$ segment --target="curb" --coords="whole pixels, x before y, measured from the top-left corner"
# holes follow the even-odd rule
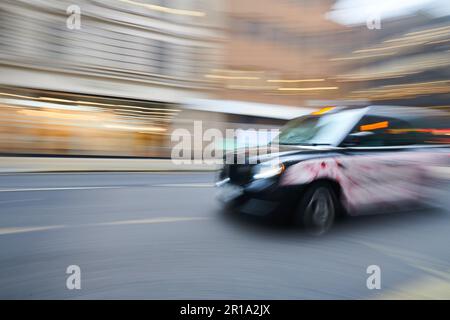
[[[0,173],[10,173],[63,172],[175,172],[192,171],[211,172],[219,170],[222,166],[218,165],[194,164],[174,164],[170,159],[136,159],[80,158],[34,157],[0,157]]]

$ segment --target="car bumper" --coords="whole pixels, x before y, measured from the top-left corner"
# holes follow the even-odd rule
[[[297,201],[300,197],[299,188],[285,187],[280,187],[276,181],[264,181],[255,181],[247,185],[237,185],[227,182],[217,187],[217,197],[223,204],[227,208],[244,214],[263,217],[266,216],[288,216],[296,206]]]

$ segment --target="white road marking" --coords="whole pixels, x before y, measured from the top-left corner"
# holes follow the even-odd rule
[[[109,189],[115,189],[129,187],[134,187],[132,186],[96,186],[98,187],[92,186],[84,186],[80,187],[52,187],[30,188],[10,188],[0,189],[0,193],[13,192],[22,192],[45,191],[55,191],[76,190],[86,190]],[[182,183],[178,184],[166,184],[144,185],[141,186],[160,187],[179,187],[202,188],[208,188],[216,186],[214,183]]]
[[[178,184],[161,184],[151,185],[154,187],[183,187],[202,188],[206,188],[215,187],[215,183],[180,183]]]
[[[106,226],[123,225],[144,224],[149,224],[164,223],[171,222],[192,221],[205,220],[209,218],[205,217],[169,217],[163,218],[165,217],[161,218],[154,218],[146,219],[130,220],[118,221],[102,223],[93,224],[91,225],[98,226]]]
[[[73,190],[85,190],[106,189],[112,189],[123,188],[119,186],[108,186],[92,187],[86,186],[88,187],[61,187],[41,188],[26,188],[4,189],[0,189],[0,192],[22,192],[43,191],[54,191]]]
[[[24,202],[39,201],[44,199],[40,198],[36,198],[34,199],[25,199],[9,200],[4,200],[0,201],[0,204],[17,203]]]
[[[18,227],[0,228],[0,235],[6,235],[10,234],[32,232],[45,231],[49,230],[67,228],[88,227],[109,226],[126,225],[149,224],[167,223],[174,222],[193,221],[206,220],[210,219],[207,217],[161,217],[157,218],[141,219],[131,220],[115,221],[109,222],[67,226],[67,225],[42,226],[30,227]]]
[[[16,227],[4,228],[0,228],[0,235],[14,234],[17,233],[25,233],[30,232],[43,231],[56,229],[60,229],[66,227],[63,225],[57,225],[53,226],[48,226],[28,227]]]

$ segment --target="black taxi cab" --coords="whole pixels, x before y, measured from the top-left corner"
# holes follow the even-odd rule
[[[233,160],[243,153],[245,161],[241,163],[225,163],[216,184],[219,198],[227,209],[247,214],[268,217],[302,226],[314,234],[322,234],[330,228],[338,215],[358,215],[383,212],[405,208],[428,200],[433,181],[432,166],[450,166],[450,125],[448,113],[435,109],[393,106],[367,106],[363,107],[328,107],[308,115],[291,120],[282,129],[272,144],[276,145],[276,153],[256,154],[247,150],[238,150],[233,153]]]

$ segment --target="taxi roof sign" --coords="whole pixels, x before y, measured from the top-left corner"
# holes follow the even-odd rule
[[[311,113],[311,115],[321,115],[331,111],[336,108],[333,106],[326,106],[328,107],[324,107],[317,111]]]

